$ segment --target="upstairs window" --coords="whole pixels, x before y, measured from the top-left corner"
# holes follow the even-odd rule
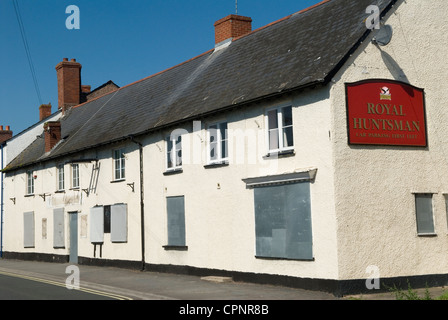
[[[114,168],[114,180],[124,180],[125,178],[125,158],[124,149],[116,149],[118,150],[114,150],[113,154]]]
[[[171,135],[166,139],[167,151],[167,170],[180,170],[182,166],[182,136],[180,135]]]
[[[269,153],[283,152],[286,151],[293,150],[293,130],[292,109],[291,105],[284,107],[279,107],[268,111],[266,119],[267,123],[268,133],[268,145]]]
[[[228,160],[228,145],[227,122],[223,122],[211,125],[210,125],[208,129],[208,145],[209,149],[208,156],[208,162],[211,164],[216,163],[220,163],[224,162]]]
[[[72,164],[72,188],[74,188],[75,189],[80,187],[79,176],[79,164]]]
[[[64,190],[64,166],[65,165],[61,164],[57,166],[57,171],[58,187],[58,191],[60,191]]]
[[[30,195],[34,194],[34,176],[33,171],[27,171],[27,195]]]

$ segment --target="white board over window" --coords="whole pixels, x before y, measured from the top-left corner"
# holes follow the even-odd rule
[[[127,242],[127,204],[117,204],[112,206],[111,207],[111,242]]]
[[[103,243],[104,241],[104,208],[101,206],[97,207],[94,207],[90,209],[90,242],[93,243]]]

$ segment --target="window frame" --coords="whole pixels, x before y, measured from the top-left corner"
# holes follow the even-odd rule
[[[208,165],[228,163],[229,159],[229,148],[228,125],[228,121],[216,121],[218,122],[210,123],[207,127],[207,163]],[[212,144],[211,139],[212,135],[211,134],[212,126],[216,126],[216,135],[217,141],[215,142],[217,147],[216,152],[216,158],[212,160],[211,154],[212,150],[211,145]],[[222,143],[225,142],[226,155],[227,156],[223,157]],[[222,130],[221,125],[225,125],[225,129],[224,138],[222,136]]]
[[[33,170],[27,170],[26,173],[27,178],[26,181],[26,195],[34,195],[35,190],[34,189],[34,174]]]
[[[79,189],[80,187],[80,179],[79,168],[79,164],[75,163],[77,164],[73,163],[75,164],[71,164],[71,171],[72,175],[71,184],[72,189]],[[74,169],[77,168],[76,170]]]
[[[57,174],[56,173],[57,179],[57,191],[64,191],[65,189],[65,168],[64,164],[58,164],[56,168]],[[61,177],[61,171],[62,173],[62,180]],[[61,185],[62,183],[62,187],[61,189]]]
[[[420,193],[414,193],[414,216],[415,218],[417,235],[420,236],[436,236],[435,224],[434,205],[434,194],[429,192],[425,193],[426,192],[422,192]],[[419,196],[422,197],[426,197],[430,196],[430,215],[432,227],[432,231],[426,231],[420,232],[419,230],[421,227],[421,225],[419,229],[419,221],[422,220],[418,218],[419,215],[418,210],[417,199]]]
[[[272,154],[288,152],[292,152],[294,149],[294,129],[293,112],[293,108],[291,103],[285,103],[277,106],[266,109],[265,116],[266,135],[266,139],[267,153]],[[287,128],[291,128],[292,132],[292,146],[284,146],[283,132]],[[291,124],[285,126],[283,119],[284,109],[290,108],[291,112]],[[272,111],[276,111],[276,117],[277,127],[274,129],[270,129],[269,115]],[[277,140],[278,148],[271,148],[270,132],[275,130],[277,131]]]
[[[165,162],[166,172],[181,171],[183,162],[182,157],[183,156],[182,151],[182,134],[169,134],[165,139],[166,153],[165,151],[166,160]],[[175,165],[170,166],[170,160]],[[180,157],[177,156],[180,151]],[[180,138],[179,143],[177,140]],[[170,148],[170,142],[171,144],[171,151]],[[181,147],[178,149],[179,145]],[[178,164],[179,158],[180,160]]]
[[[166,206],[166,213],[167,225],[166,223],[167,231],[167,245],[162,247],[166,250],[188,250],[187,242],[186,227],[186,214],[185,210],[186,208],[185,195],[179,196],[168,196],[165,198]],[[182,206],[180,214],[177,219],[173,219],[181,224],[172,224],[173,220],[172,217],[180,213],[170,211],[170,208],[172,208],[172,203],[170,203],[170,200],[175,200],[177,199],[182,201]],[[179,233],[173,236],[174,229],[177,227],[181,227],[182,230],[179,228]],[[173,242],[174,239],[181,241],[179,242]]]
[[[268,182],[262,185],[252,186],[254,190],[254,198],[255,240],[255,257],[258,259],[281,260],[314,261],[313,239],[312,216],[310,180],[305,178],[292,183],[272,182]],[[264,211],[263,201],[269,201],[266,192],[269,194],[275,194],[276,190],[273,189],[277,189],[278,193],[270,211]],[[283,231],[285,236],[281,242],[278,242],[281,237],[277,239],[277,247],[271,246],[270,242],[274,239],[274,230]],[[263,243],[266,230],[271,231],[271,239],[267,239],[268,243]],[[301,203],[296,209],[292,211],[288,210],[288,205],[295,204]],[[279,195],[294,202],[283,202],[279,200]],[[292,198],[291,195],[300,190],[299,198],[303,199],[301,200],[296,197]],[[291,234],[293,234],[300,235],[292,242]],[[276,203],[281,203],[285,206],[275,207]],[[276,220],[272,220],[272,215],[276,213]],[[295,247],[298,251],[290,250]],[[274,253],[274,249],[281,250]],[[261,199],[262,202],[257,202]],[[265,246],[268,244],[269,248]]]
[[[113,165],[113,181],[122,181],[126,179],[125,168],[126,168],[125,149],[123,148],[117,148],[119,149],[115,149],[112,151]],[[117,157],[117,153],[119,153],[121,157]]]

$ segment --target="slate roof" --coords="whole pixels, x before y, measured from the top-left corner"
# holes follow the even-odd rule
[[[13,170],[27,165],[96,147],[135,135],[145,134],[157,129],[187,121],[235,106],[240,106],[269,97],[316,85],[326,85],[369,32],[365,24],[367,6],[377,3],[385,13],[397,0],[326,0],[317,5],[289,16],[240,38],[235,39],[228,48],[217,50],[212,50],[172,68],[144,79],[71,109],[61,120],[63,141],[47,154],[44,154],[43,146],[40,138],[6,167],[5,171]]]

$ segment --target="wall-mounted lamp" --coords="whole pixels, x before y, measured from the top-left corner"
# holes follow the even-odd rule
[[[45,201],[47,196],[50,196],[48,195],[44,193],[45,194],[40,194],[39,196],[44,199],[42,200]]]
[[[10,198],[10,199],[14,204],[15,206],[16,202],[16,198],[14,197],[15,198]]]
[[[134,181],[133,183],[129,183],[127,184],[132,190],[133,193],[134,191]]]
[[[88,197],[89,193],[89,189],[83,189],[81,190],[85,192]]]

